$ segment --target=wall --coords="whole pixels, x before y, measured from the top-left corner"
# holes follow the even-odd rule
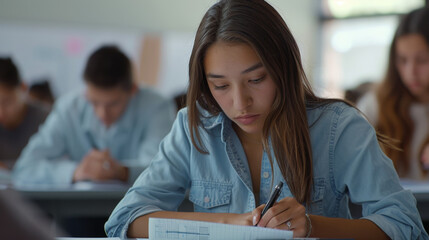
[[[216,1],[210,0],[80,0],[67,1],[63,0],[12,0],[0,0],[0,54],[9,54],[18,55],[19,61],[24,78],[28,81],[37,77],[50,74],[55,78],[60,78],[54,87],[59,95],[73,87],[80,75],[86,57],[96,46],[104,42],[118,42],[132,58],[137,59],[141,40],[146,35],[158,35],[162,37],[163,48],[161,53],[162,59],[159,86],[174,86],[178,88],[184,88],[187,80],[187,61],[192,42],[193,35],[205,11]],[[287,1],[283,0],[269,0],[285,19],[296,38],[301,50],[305,69],[312,79],[316,56],[315,48],[317,41],[317,19],[316,10],[318,2],[313,0]],[[43,65],[50,65],[48,73],[44,73]],[[175,90],[167,90],[166,95],[174,94]]]

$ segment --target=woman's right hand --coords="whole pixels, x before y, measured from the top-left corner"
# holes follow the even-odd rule
[[[293,231],[293,237],[304,237],[308,235],[311,231],[311,223],[309,218],[306,214],[306,210],[304,206],[298,202],[295,198],[289,197],[285,197],[275,204],[267,211],[262,218],[260,215],[255,215],[259,222],[257,226],[271,228]]]

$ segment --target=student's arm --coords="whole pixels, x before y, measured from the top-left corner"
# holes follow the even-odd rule
[[[338,119],[332,119],[338,123],[332,125],[333,139],[330,148],[331,183],[330,185],[338,195],[348,194],[351,202],[362,206],[362,218],[358,221],[354,220],[344,221],[353,224],[369,224],[365,227],[360,234],[375,228],[369,225],[371,222],[393,239],[412,239],[427,238],[427,234],[424,229],[416,205],[416,201],[411,192],[403,189],[400,183],[392,162],[382,151],[377,140],[374,129],[360,115],[354,108],[346,108],[339,115]],[[318,222],[319,217],[315,217],[315,231],[322,231],[322,226],[328,223]],[[333,226],[334,234],[339,233],[339,227],[336,231]],[[335,219],[326,221],[334,223]]]
[[[347,238],[359,240],[374,239],[390,239],[376,224],[366,219],[356,219],[356,220],[337,218],[331,218],[314,215],[310,215],[312,227],[310,237],[325,238]],[[139,217],[130,224],[127,235],[132,238],[136,238],[140,237],[147,238],[149,232],[148,228],[149,218],[167,218],[202,221],[240,225],[254,226],[253,217],[257,211],[260,215],[263,205],[258,207],[256,211],[242,214],[224,213],[211,213],[189,212],[172,212],[162,211],[156,212]],[[306,237],[309,230],[305,215],[303,215],[301,221],[294,217],[292,229],[294,238],[299,237]],[[279,229],[288,230],[284,219],[280,222],[271,217],[267,216],[266,221],[261,220],[259,226]],[[269,215],[268,211],[264,216]]]
[[[265,227],[285,230],[293,230],[293,238],[301,238],[306,237],[310,233],[310,237],[325,238],[334,238],[367,239],[388,239],[387,235],[371,221],[364,219],[358,219],[354,220],[339,218],[331,218],[314,215],[309,215],[309,221],[305,215],[306,211],[304,206],[296,201],[294,198],[288,197],[282,199],[267,211],[261,219],[259,211],[253,211],[252,215],[255,216],[259,227]],[[289,229],[287,225],[288,220],[291,224],[291,228]]]
[[[359,240],[374,239],[390,239],[377,225],[370,221],[365,219],[358,219],[354,220],[346,219],[322,217],[323,216],[310,215],[312,228],[310,237],[325,238],[334,238],[339,237]],[[139,217],[130,224],[127,235],[132,238],[136,238],[140,237],[147,238],[149,232],[148,228],[149,218],[167,218],[202,221],[240,225],[254,226],[253,219],[255,211],[243,214],[223,213],[211,213],[189,212],[175,212],[159,211]],[[304,214],[300,223],[295,219],[293,229],[294,237],[306,237],[308,231],[309,231]],[[260,226],[286,230],[288,230],[284,221],[280,223],[273,221],[271,226],[262,222]],[[258,212],[262,211],[263,206],[259,206]]]
[[[36,134],[30,138],[28,145],[24,148],[17,162],[14,167],[12,176],[15,183],[29,183],[33,184],[37,183],[52,184],[68,184],[72,182],[73,173],[78,164],[78,161],[72,161],[70,155],[67,150],[67,139],[73,141],[74,132],[73,131],[74,127],[72,123],[72,119],[65,117],[63,108],[67,105],[63,100],[59,100],[45,122]],[[79,140],[74,138],[75,144],[77,148],[79,145]]]
[[[343,238],[359,240],[372,239],[390,239],[378,226],[371,221],[366,219],[351,219],[331,218],[320,216],[310,215],[312,226],[312,231],[310,237],[325,238],[338,238],[340,235],[342,239]]]

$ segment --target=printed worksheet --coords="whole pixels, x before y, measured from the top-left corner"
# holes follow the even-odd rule
[[[169,240],[173,239],[190,240],[220,240],[226,239],[233,240],[237,239],[244,240],[273,239],[288,239],[293,237],[293,232],[291,231],[281,230],[250,226],[244,226],[225,224],[196,221],[173,219],[149,218],[149,240]]]

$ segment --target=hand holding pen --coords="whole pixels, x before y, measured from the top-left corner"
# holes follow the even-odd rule
[[[261,227],[281,229],[286,230],[293,231],[293,237],[309,237],[311,233],[312,229],[310,216],[306,213],[306,209],[303,204],[299,203],[294,197],[286,197],[280,200],[276,203],[281,191],[283,184],[281,181],[275,188],[272,193],[267,203],[262,211],[260,210],[262,206],[255,209],[252,214],[254,217],[253,224]],[[258,214],[260,217],[258,218]]]
[[[259,221],[255,224],[253,225],[256,226],[259,222],[260,220],[263,216],[268,210],[268,209],[272,207],[273,205],[277,200],[280,195],[283,184],[284,183],[280,181],[275,187],[273,192],[272,192],[270,197],[268,201],[262,211],[261,214]]]
[[[87,180],[94,181],[101,181],[115,179],[126,181],[128,176],[127,169],[118,163],[110,154],[109,149],[99,150],[98,146],[92,137],[92,135],[88,134],[87,138],[90,148],[89,152],[83,157],[76,169],[73,175],[73,181],[83,181]]]

